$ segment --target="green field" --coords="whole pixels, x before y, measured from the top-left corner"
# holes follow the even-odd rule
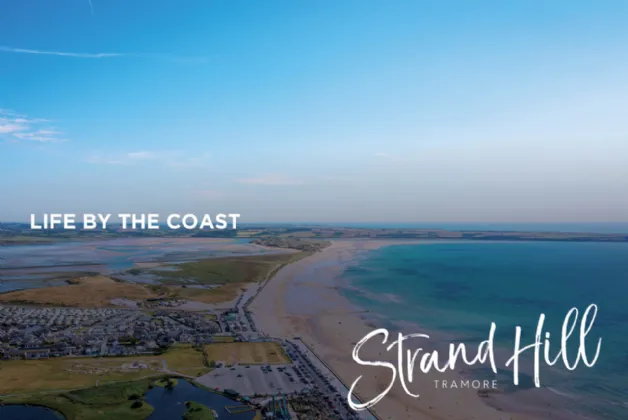
[[[156,380],[154,383],[155,386],[158,386],[164,388],[170,387],[171,388],[175,387],[178,383],[178,380],[175,378],[163,378]]]
[[[146,379],[137,381],[111,384],[80,390],[56,394],[35,395],[5,399],[1,402],[16,404],[30,404],[46,406],[63,414],[67,420],[144,420],[152,413],[153,408],[142,400],[143,396],[148,390],[151,385],[151,380]]]
[[[215,418],[212,410],[206,406],[197,402],[189,401],[185,403],[187,410],[183,417],[183,420],[214,420]]]
[[[0,399],[0,404],[36,405],[50,408],[62,414],[66,420],[144,420],[153,413],[154,408],[144,400],[146,393],[154,386],[167,386],[169,382],[173,387],[178,383],[176,378],[165,376],[152,378],[114,383],[78,390],[62,392],[33,394],[24,396],[15,396]],[[215,416],[213,411],[208,407],[197,402],[189,401],[185,403],[187,410],[183,417],[184,420],[214,420]],[[255,420],[261,420],[261,413],[257,410]],[[248,411],[253,411],[253,407],[242,406]],[[200,388],[213,392],[206,388]]]
[[[215,343],[232,343],[235,341],[235,337],[233,336],[213,336],[212,338],[212,342]]]
[[[124,357],[90,358],[83,357],[79,358],[60,357],[42,360],[13,360],[0,362],[0,395],[36,393],[37,392],[69,390],[92,387],[98,384],[103,385],[107,383],[122,381],[130,381],[143,378],[161,376],[164,362],[170,372],[191,376],[199,376],[206,373],[210,370],[205,364],[205,358],[202,350],[188,345],[181,345],[170,348],[165,354]]]
[[[206,354],[207,360],[216,362],[220,361],[230,365],[236,363],[245,365],[260,364],[290,364],[292,362],[279,343],[275,342],[234,342],[230,343],[213,343],[205,345],[204,350]]]
[[[251,243],[269,247],[291,249],[293,249],[305,252],[318,252],[332,244],[328,241],[307,238],[276,236],[278,237],[264,237],[253,240]]]
[[[152,270],[152,273],[162,277],[162,283],[180,283],[192,280],[200,284],[223,285],[231,283],[250,283],[262,281],[272,274],[278,268],[284,265],[295,261],[303,257],[302,253],[283,253],[277,254],[207,259],[173,266],[177,271]]]

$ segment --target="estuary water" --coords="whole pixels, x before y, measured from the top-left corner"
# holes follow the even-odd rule
[[[383,317],[391,332],[413,333],[412,324],[465,344],[475,354],[477,344],[488,337],[491,322],[496,322],[495,344],[511,356],[513,352],[516,325],[522,328],[522,346],[533,343],[540,313],[546,314],[544,331],[551,331],[553,355],[559,350],[562,324],[566,314],[572,307],[577,307],[582,315],[587,306],[594,303],[599,309],[595,323],[587,339],[588,354],[593,358],[598,338],[602,338],[600,357],[592,369],[581,363],[575,371],[565,371],[561,362],[550,368],[541,360],[540,378],[543,392],[559,395],[571,409],[595,418],[608,419],[628,419],[628,272],[628,243],[512,242],[496,243],[454,242],[386,246],[362,255],[343,274],[350,286],[345,293],[350,301]],[[512,371],[501,372],[497,378],[507,394],[516,394],[532,387],[531,376],[520,374],[520,387],[512,387]],[[579,329],[579,322],[568,346],[571,361],[575,360]],[[532,372],[532,359],[528,357],[521,368],[524,373]],[[479,369],[470,376],[486,375],[487,369]]]
[[[67,279],[75,277],[83,273],[113,274],[122,272],[143,263],[166,263],[173,264],[199,260],[205,258],[253,255],[265,253],[282,252],[267,249],[250,244],[248,239],[178,238],[120,238],[105,240],[92,240],[41,244],[12,245],[0,247],[0,292],[30,288],[63,285]]]

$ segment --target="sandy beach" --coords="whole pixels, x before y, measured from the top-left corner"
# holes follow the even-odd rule
[[[385,389],[390,382],[392,373],[387,367],[360,366],[351,357],[355,343],[374,329],[365,312],[351,304],[338,291],[339,284],[337,279],[346,265],[360,252],[398,243],[409,243],[409,241],[369,240],[354,241],[336,241],[323,251],[283,268],[264,287],[250,308],[261,331],[273,337],[290,338],[298,336],[312,348],[340,377],[347,386],[362,375],[356,394],[362,401],[371,400]],[[426,375],[419,371],[417,366],[415,379],[410,386],[412,392],[421,394],[418,399],[407,395],[397,380],[387,396],[377,403],[373,409],[374,414],[383,419],[437,419],[528,420],[541,417],[511,413],[493,407],[473,389],[448,389],[436,388],[434,380],[444,380],[463,379],[457,372],[442,373],[433,371]],[[396,365],[396,352],[386,352],[379,337],[368,342],[360,351],[360,356],[365,360],[390,361]]]

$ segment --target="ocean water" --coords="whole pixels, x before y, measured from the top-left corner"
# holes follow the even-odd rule
[[[590,357],[594,356],[597,339],[602,338],[600,357],[591,369],[580,363],[575,371],[568,372],[559,365],[549,368],[542,360],[540,376],[542,387],[567,399],[572,409],[600,419],[628,419],[628,243],[513,242],[501,243],[463,243],[457,242],[387,246],[364,254],[344,272],[344,277],[352,286],[345,293],[352,302],[384,317],[391,322],[401,321],[414,323],[430,331],[440,332],[465,343],[469,349],[475,349],[474,343],[487,339],[491,321],[497,324],[495,339],[498,346],[512,355],[516,326],[522,326],[522,345],[532,344],[540,313],[546,316],[544,331],[551,332],[553,355],[559,350],[561,327],[566,314],[572,307],[577,307],[582,315],[587,306],[594,303],[598,306],[598,314],[587,340]],[[580,323],[569,342],[570,360],[574,360]],[[520,376],[520,387],[510,387],[508,393],[532,386],[531,376]],[[499,373],[500,384],[512,381],[512,372]],[[521,368],[523,373],[531,372],[532,362],[529,357]]]

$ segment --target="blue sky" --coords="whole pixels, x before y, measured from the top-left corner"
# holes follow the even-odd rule
[[[624,1],[240,1],[90,0],[4,0],[0,2],[0,220],[26,220],[32,212],[240,212],[244,221],[376,221],[525,222],[628,221],[628,3]]]

